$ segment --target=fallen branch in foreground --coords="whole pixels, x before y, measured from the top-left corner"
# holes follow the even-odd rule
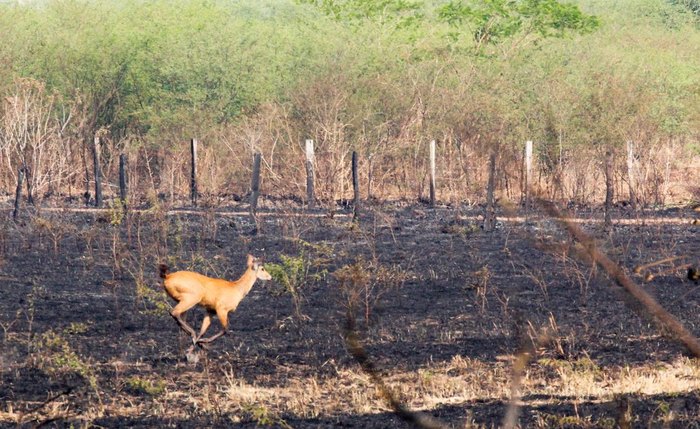
[[[345,341],[349,352],[353,357],[361,366],[363,371],[368,375],[379,390],[382,396],[389,404],[397,416],[408,423],[422,429],[447,429],[446,425],[428,415],[410,410],[406,405],[401,402],[391,388],[387,386],[359,340],[357,336],[353,320],[349,317],[347,321],[345,336]]]
[[[592,259],[618,284],[640,303],[649,314],[665,328],[696,357],[700,357],[700,341],[679,321],[656,301],[653,297],[635,283],[624,271],[620,265],[613,261],[596,246],[594,240],[577,225],[561,214],[552,202],[540,199],[538,202],[552,218],[561,223],[569,232],[575,238],[582,244]]]

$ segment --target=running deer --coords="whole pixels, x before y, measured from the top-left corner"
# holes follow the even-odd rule
[[[256,280],[270,280],[271,276],[264,268],[261,260],[251,255],[247,255],[247,271],[236,281],[229,281],[207,277],[198,273],[189,271],[180,271],[168,274],[168,267],[164,264],[159,264],[160,276],[163,280],[165,290],[169,296],[178,302],[171,312],[172,317],[176,320],[180,327],[192,337],[193,345],[202,345],[213,341],[226,333],[228,322],[228,313],[235,310],[252,288]],[[201,305],[207,311],[198,334],[181,316],[187,311],[197,305]],[[215,313],[223,327],[220,331],[208,338],[202,338],[211,323],[211,317]]]

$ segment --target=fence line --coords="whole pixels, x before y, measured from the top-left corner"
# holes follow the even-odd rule
[[[514,153],[504,154],[508,158],[503,158],[499,150],[495,150],[498,163],[496,167],[496,159],[490,159],[485,169],[488,173],[488,183],[484,183],[477,178],[476,186],[467,185],[464,189],[464,200],[473,196],[469,192],[483,193],[479,191],[483,185],[486,189],[486,200],[488,208],[484,215],[490,219],[484,225],[487,230],[492,229],[495,216],[496,197],[494,191],[506,189],[506,193],[510,195],[517,183],[514,179],[518,173],[510,174],[506,164],[520,157]],[[414,165],[418,170],[404,174],[403,181],[395,174],[385,174],[380,176],[381,182],[390,188],[389,193],[395,191],[397,186],[399,192],[408,190],[406,197],[410,198],[416,192],[415,198],[420,198],[423,191],[424,183],[417,183],[418,187],[408,186],[415,178],[425,172],[417,171],[425,168],[427,163],[429,183],[430,198],[429,202],[431,207],[435,207],[438,202],[438,185],[436,177],[437,156],[436,151],[437,141],[432,139],[429,143],[429,155],[427,160],[417,161]],[[375,180],[373,156],[369,155],[362,167],[366,172],[358,171],[360,163],[359,154],[353,151],[351,172],[352,176],[354,206],[359,207],[359,189],[361,177],[367,180],[367,199],[374,197],[372,187]],[[314,209],[319,198],[315,190],[319,185],[316,181],[316,162],[321,160],[316,160],[314,140],[308,138],[305,142],[306,198],[306,205],[308,209]],[[612,190],[616,193],[627,183],[621,179],[616,179],[613,170],[612,160],[609,156],[604,164],[606,168],[598,171],[598,175],[595,179],[595,196],[592,192],[581,198],[595,198],[604,184],[608,210],[604,214],[608,212],[613,202]],[[534,168],[533,163],[533,142],[529,139],[525,144],[525,153],[523,157],[523,167],[520,174],[524,198],[525,215],[528,215],[531,208],[531,198],[529,190],[533,183]],[[100,137],[95,136],[92,149],[94,173],[94,204],[99,207],[103,204],[103,173],[101,169],[100,152],[103,145]],[[195,137],[190,142],[191,160],[190,183],[190,195],[192,207],[197,207],[199,203],[198,164],[198,141]],[[126,159],[123,152],[119,157],[119,196],[122,202],[126,201]],[[445,171],[445,177],[442,184],[443,195],[450,195],[450,201],[459,200],[461,193],[459,188],[454,189],[454,183],[450,181],[450,173]],[[266,171],[276,180],[281,180],[283,185],[299,185],[289,192],[289,188],[281,188],[284,195],[297,195],[302,185],[301,178],[295,176],[297,181],[291,182],[278,174]],[[628,142],[627,159],[628,163],[627,174],[630,180],[640,180],[634,176],[634,168],[629,168],[630,161],[633,157],[632,149],[632,143]],[[156,192],[160,189],[157,178],[149,168],[148,173]],[[630,188],[631,204],[635,205],[641,201],[640,194],[634,194]],[[320,196],[320,200],[327,198],[347,198],[346,192],[339,195],[335,193],[331,196],[325,195]],[[548,184],[563,190],[566,186],[556,179],[554,184]],[[176,159],[172,162],[180,169],[184,159]],[[131,189],[132,196],[139,196],[140,189]],[[25,182],[29,183],[30,172],[25,170]],[[178,169],[170,168],[171,179],[174,183],[174,172]],[[562,198],[573,198],[574,196],[561,194]],[[106,170],[104,175],[108,176],[115,173]],[[343,181],[348,170],[343,168]],[[185,171],[181,171],[176,177],[180,178]],[[137,171],[131,174],[137,174],[137,178],[142,175]],[[446,148],[444,156],[450,156]],[[302,170],[300,164],[295,170]],[[602,174],[604,181],[599,180]],[[359,212],[356,208],[356,219]],[[108,180],[107,187],[111,186]],[[666,169],[671,169],[667,164]],[[668,187],[668,182],[663,184]],[[666,175],[671,176],[667,171]]]
[[[679,217],[645,218],[621,218],[613,218],[613,223],[619,225],[690,225],[694,220],[690,218]],[[284,210],[269,210],[255,213],[259,217],[328,217],[327,212],[312,212],[301,210],[294,211]],[[108,208],[80,207],[71,208],[61,207],[46,207],[41,209],[42,212],[104,213],[109,213],[112,209]],[[211,211],[204,209],[170,208],[165,212],[166,216],[172,216],[184,214],[201,215]],[[213,210],[214,214],[226,217],[250,217],[250,211],[242,209],[238,210],[220,210]],[[529,220],[524,216],[498,216],[498,222],[516,224],[525,223]],[[580,217],[578,218],[569,218],[568,221],[575,224],[598,224],[603,223],[604,219]],[[460,220],[478,222],[483,220],[483,215],[478,214],[472,215],[461,215]],[[333,218],[352,218],[353,213],[341,213],[335,212]],[[135,213],[144,213],[154,210],[151,208],[140,209],[133,208],[128,211]],[[548,220],[550,217],[542,217],[534,218],[530,217],[529,222],[536,222],[540,220]],[[9,214],[13,208],[0,209],[0,213],[5,212]]]

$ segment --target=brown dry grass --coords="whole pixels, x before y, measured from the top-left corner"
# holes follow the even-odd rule
[[[334,377],[287,377],[281,381],[267,376],[251,383],[241,379],[230,369],[216,375],[187,371],[186,376],[176,379],[164,379],[154,375],[149,365],[129,365],[122,362],[113,362],[125,372],[137,372],[139,378],[164,385],[161,393],[138,400],[127,394],[112,396],[103,409],[93,408],[77,413],[66,396],[57,398],[44,406],[39,403],[22,405],[40,409],[35,412],[20,412],[10,400],[0,410],[0,420],[20,423],[30,421],[40,416],[44,419],[75,417],[90,421],[105,415],[141,417],[166,413],[169,418],[186,420],[199,413],[213,413],[221,415],[256,417],[263,421],[282,422],[285,415],[305,419],[344,414],[371,414],[391,411],[369,376],[358,367],[339,370]],[[609,402],[622,395],[686,394],[700,389],[700,363],[683,357],[669,363],[646,364],[632,367],[599,367],[588,359],[569,361],[541,358],[528,366],[522,380],[522,396],[543,398],[527,401],[532,405],[544,405],[558,402],[565,398],[575,401]],[[389,370],[384,372],[383,380],[412,410],[427,411],[446,404],[458,405],[483,401],[508,401],[510,393],[510,369],[514,356],[504,356],[496,363],[455,355],[449,362],[430,365],[417,371]]]

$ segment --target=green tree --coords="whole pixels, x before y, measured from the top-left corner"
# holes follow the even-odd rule
[[[471,36],[475,52],[479,54],[487,53],[487,47],[498,47],[507,55],[520,46],[541,38],[562,37],[571,31],[581,33],[593,31],[600,25],[597,17],[584,14],[576,5],[563,3],[556,0],[450,0],[448,3],[438,8],[438,17],[452,28],[450,36],[454,42],[459,41],[465,33]]]
[[[361,23],[366,20],[370,20],[399,27],[403,27],[415,25],[423,16],[423,2],[415,0],[297,0],[301,4],[310,4],[315,6],[327,15],[331,16],[338,21],[347,21],[355,23]]]

